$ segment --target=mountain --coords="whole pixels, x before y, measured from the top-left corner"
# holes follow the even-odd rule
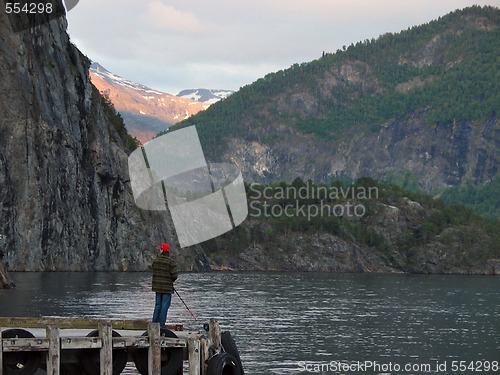
[[[213,265],[243,270],[280,270],[338,272],[382,272],[499,274],[500,263],[498,222],[481,217],[470,209],[448,205],[435,196],[440,195],[449,203],[464,204],[492,218],[500,216],[500,122],[498,118],[500,111],[500,12],[499,8],[475,6],[453,12],[427,24],[352,45],[308,63],[296,64],[288,69],[267,75],[212,106],[208,110],[178,124],[173,129],[196,124],[207,159],[211,161],[232,161],[243,171],[245,180],[260,206],[250,199],[248,219],[237,229],[206,243],[202,246]],[[355,183],[379,186],[379,196],[366,199],[320,199],[303,181],[329,190]],[[364,205],[363,215],[329,216],[331,207],[347,208],[349,203]],[[423,195],[414,191],[430,192],[434,195]],[[368,177],[399,185],[377,182]]]
[[[94,61],[90,67],[90,76],[94,85],[109,98],[124,120],[129,133],[143,143],[149,140],[162,131],[166,130],[172,125],[197,113],[209,107],[209,103],[205,103],[192,99],[176,96],[152,89],[140,84],[129,81],[112,73]]]
[[[171,228],[166,213],[140,210],[135,203],[130,185],[127,158],[135,145],[127,133],[122,120],[110,104],[91,83],[88,70],[91,62],[71,43],[66,31],[67,21],[62,17],[21,32],[17,32],[25,22],[24,15],[9,19],[5,12],[0,12],[0,259],[8,271],[104,271],[147,270],[157,252],[156,245],[171,240]],[[174,253],[182,269],[198,270],[204,259],[194,248]],[[0,266],[1,283],[10,283]],[[56,0],[58,7],[63,7],[62,0]],[[39,21],[45,21],[41,13]]]
[[[474,7],[457,11],[428,24],[353,45],[309,63],[293,65],[290,69],[270,74],[171,128],[196,124],[209,162],[232,160],[243,170],[246,182],[258,181],[271,184],[247,186],[251,194],[248,220],[228,234],[174,254],[182,270],[207,270],[209,254],[212,264],[228,263],[237,269],[372,272],[466,273],[499,274],[498,223],[477,216],[470,210],[445,205],[442,201],[358,176],[373,176],[429,191],[467,184],[475,188],[489,184],[490,189],[459,189],[452,195],[466,197],[478,194],[496,194],[500,161],[499,86],[499,9]],[[159,243],[173,240],[173,226],[166,213],[138,209],[133,199],[126,158],[136,145],[109,98],[101,95],[89,78],[90,61],[69,41],[64,17],[20,33],[16,31],[26,24],[0,13],[0,284],[12,285],[3,269],[22,271],[147,271]],[[342,190],[353,179],[355,187],[380,189],[374,199],[357,194],[346,200],[342,195],[325,199],[326,210],[343,210],[365,204],[359,215],[308,216],[310,212],[323,212],[322,199],[315,191]],[[158,94],[117,78],[126,89],[162,100]],[[254,203],[272,205],[256,215]],[[484,201],[476,198],[475,205],[486,206]],[[291,196],[295,188],[299,198]]]
[[[225,99],[235,92],[231,90],[202,89],[187,89],[178,93],[177,96],[206,103],[212,104],[221,100]]]
[[[288,69],[269,74],[198,114],[178,124],[174,128],[196,125],[208,160],[215,161],[231,160],[242,169],[247,182],[292,181],[297,177],[318,182],[339,178],[350,180],[365,176],[387,181],[402,181],[428,193],[466,184],[477,185],[490,183],[500,171],[500,70],[497,63],[500,53],[500,12],[499,8],[475,6],[453,12],[434,21],[394,34],[385,34],[376,39],[360,41],[334,53],[325,53],[318,59],[307,63],[295,64]]]

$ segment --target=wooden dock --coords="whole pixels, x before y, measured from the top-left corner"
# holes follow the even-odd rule
[[[165,366],[174,366],[169,362],[182,357],[180,369],[176,367],[175,375],[183,373],[182,367],[187,363],[188,375],[206,375],[212,358],[227,356],[222,347],[220,327],[216,320],[211,319],[203,331],[195,332],[183,331],[182,325],[170,326],[168,332],[160,329],[159,324],[143,320],[115,320],[64,318],[0,318],[0,329],[2,333],[0,356],[0,375],[21,374],[33,374],[39,366],[45,368],[48,375],[78,374],[115,375],[121,372],[126,363],[133,361],[141,374],[154,375],[165,374]],[[229,373],[242,374],[241,362],[237,371]],[[238,367],[237,363],[230,363],[226,366]],[[35,371],[30,370],[36,365]],[[89,335],[88,330],[93,330]]]

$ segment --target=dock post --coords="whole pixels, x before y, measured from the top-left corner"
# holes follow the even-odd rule
[[[189,355],[188,360],[189,358],[189,375],[201,375],[200,368],[201,364],[200,345],[200,341],[199,337],[189,337],[188,341]]]
[[[113,375],[112,344],[112,328],[110,322],[99,322],[98,328],[99,332],[99,336],[102,342],[102,346],[100,350],[100,371],[101,375]]]
[[[60,373],[61,346],[60,339],[60,331],[59,327],[51,325],[46,325],[46,335],[49,341],[49,348],[46,357],[47,375],[59,375]]]
[[[148,325],[148,335],[149,339],[148,358],[148,371],[149,375],[161,375],[161,358],[160,335],[160,328],[159,323],[154,323],[150,322]]]
[[[0,326],[0,375],[3,371],[3,344],[2,333],[2,329]]]
[[[209,356],[209,351],[207,339],[205,336],[201,336],[200,339],[200,343],[201,347],[200,352],[201,350],[201,359],[200,357],[201,368],[200,375],[205,375],[207,371],[207,363]]]
[[[208,338],[211,342],[210,349],[211,352],[209,354],[210,357],[214,355],[219,354],[221,351],[222,346],[221,341],[221,336],[220,327],[218,321],[214,319],[210,319],[209,322],[209,327]]]

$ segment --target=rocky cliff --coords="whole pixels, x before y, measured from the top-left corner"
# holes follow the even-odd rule
[[[347,130],[334,141],[326,141],[279,125],[280,143],[269,143],[265,134],[276,133],[276,129],[255,136],[256,140],[249,142],[244,139],[234,138],[229,141],[229,146],[224,158],[231,159],[243,169],[248,181],[271,181],[275,179],[291,181],[298,176],[316,181],[327,181],[333,178],[341,178],[354,179],[365,176],[392,181],[410,178],[418,188],[428,192],[464,184],[480,185],[490,182],[500,171],[498,160],[500,156],[500,122],[496,116],[484,121],[470,121],[464,120],[430,124],[425,123],[425,111],[413,113],[405,120],[399,119],[383,124],[375,124],[368,126],[360,126]]]
[[[165,213],[142,211],[135,206],[129,183],[126,152],[114,127],[105,101],[91,82],[88,75],[89,61],[70,41],[66,31],[66,19],[61,17],[25,31],[15,32],[19,28],[14,18],[9,20],[4,12],[0,13],[0,234],[4,240],[0,248],[0,258],[10,270],[29,271],[146,270],[156,252],[156,244],[171,240]],[[203,266],[203,254],[195,254],[196,249],[189,252],[175,252],[183,269],[196,270]]]
[[[15,287],[15,283],[14,283],[5,269],[4,265],[0,262],[0,288],[8,289],[13,288]]]

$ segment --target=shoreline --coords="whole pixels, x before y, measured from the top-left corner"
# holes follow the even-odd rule
[[[179,271],[179,274],[196,274],[219,273],[264,274],[270,274],[274,273],[279,274],[327,274],[378,275],[411,275],[434,276],[500,276],[500,273],[470,272],[452,272],[434,273],[412,272],[399,271],[389,272],[384,271],[362,272],[338,271],[315,271],[293,270],[256,270],[234,269],[227,270],[215,269],[208,271],[201,271],[197,272],[193,271]],[[9,274],[17,274],[48,273],[72,273],[76,274],[93,273],[114,273],[118,274],[127,273],[131,273],[135,274],[140,273],[151,273],[151,271],[131,271],[101,270],[95,271],[91,270],[87,271],[49,270],[17,271],[8,271]]]

